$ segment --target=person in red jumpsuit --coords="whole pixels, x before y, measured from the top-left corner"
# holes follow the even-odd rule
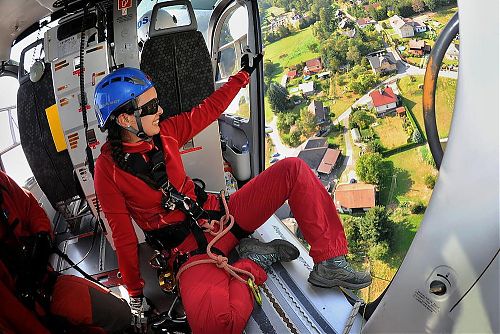
[[[187,220],[186,215],[182,210],[164,208],[162,191],[147,184],[130,164],[131,157],[139,155],[141,161],[149,161],[149,153],[158,149],[151,137],[159,133],[168,182],[179,192],[196,201],[195,183],[186,175],[179,150],[188,141],[214,121],[224,112],[241,88],[248,84],[251,74],[263,56],[257,55],[250,67],[248,58],[242,58],[242,70],[192,110],[159,121],[163,110],[158,104],[157,93],[153,84],[143,72],[130,68],[119,69],[101,80],[97,86],[94,98],[95,108],[100,127],[108,130],[108,140],[103,146],[95,168],[95,189],[103,210],[111,228],[120,270],[131,299],[132,312],[141,318],[146,307],[143,295],[144,281],[140,275],[137,239],[131,218],[147,233],[167,231]],[[240,230],[250,234],[261,225],[287,200],[303,234],[310,245],[310,254],[315,264],[308,281],[322,287],[341,286],[357,290],[371,284],[370,273],[356,272],[346,261],[347,243],[343,228],[332,199],[308,165],[298,158],[287,158],[278,162],[254,178],[229,197],[228,206]],[[211,263],[193,266],[183,272],[179,282],[180,294],[192,333],[242,333],[253,309],[254,302],[252,294],[247,286]],[[241,259],[233,265],[253,273],[256,285],[266,281],[266,267],[275,261],[289,261],[298,257],[298,251],[290,244],[273,241],[266,244],[247,238],[240,240],[237,233],[228,233],[214,245],[226,255],[238,245]],[[198,248],[195,234],[189,233],[176,248],[181,253],[189,253]],[[221,210],[220,198],[209,193],[202,207],[207,210]],[[187,263],[205,258],[208,254],[198,254],[189,258]],[[212,236],[206,232],[206,240],[212,240]]]
[[[72,333],[88,332],[97,333],[115,332],[121,333],[130,326],[131,312],[126,301],[115,296],[108,290],[83,278],[55,273],[48,263],[52,240],[51,224],[45,212],[40,206],[32,194],[18,186],[9,176],[0,170],[0,320],[0,333],[32,333],[43,334],[62,330],[62,326],[72,329]]]

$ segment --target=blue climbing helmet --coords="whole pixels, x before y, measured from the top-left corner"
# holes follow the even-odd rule
[[[98,125],[101,129],[105,129],[108,121],[119,115],[113,113],[119,109],[123,112],[132,111],[137,108],[136,98],[154,85],[148,76],[143,72],[135,68],[125,67],[116,70],[103,78],[96,87],[94,97],[94,102]]]

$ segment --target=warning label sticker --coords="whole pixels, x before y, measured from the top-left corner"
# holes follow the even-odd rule
[[[431,299],[425,295],[419,290],[415,290],[413,297],[422,305],[428,310],[433,313],[438,314],[440,310],[440,307]]]
[[[118,10],[125,10],[132,7],[132,0],[117,0],[118,2]]]

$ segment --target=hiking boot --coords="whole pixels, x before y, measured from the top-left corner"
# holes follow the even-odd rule
[[[240,258],[247,258],[253,261],[259,265],[265,270],[269,270],[272,264],[279,261],[284,262],[289,262],[299,257],[299,250],[292,244],[286,240],[276,239],[266,243],[264,243],[254,238],[245,238],[240,240],[238,247],[238,251],[240,255]]]
[[[312,284],[319,287],[330,288],[336,286],[344,287],[345,288],[355,290],[367,287],[371,284],[372,280],[370,273],[366,272],[358,272],[353,269],[347,261],[344,256],[339,256],[334,258],[315,264],[313,270],[310,274],[308,280]]]

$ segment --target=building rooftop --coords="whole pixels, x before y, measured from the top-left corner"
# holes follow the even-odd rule
[[[382,91],[377,89],[373,91],[369,94],[372,99],[373,104],[376,108],[377,107],[397,102],[397,98],[393,91],[391,87],[387,87]]]
[[[360,183],[353,183],[351,184],[339,184],[336,189],[334,194],[335,200],[335,204],[345,208],[352,209],[371,208],[375,206],[375,186],[370,184]]]

